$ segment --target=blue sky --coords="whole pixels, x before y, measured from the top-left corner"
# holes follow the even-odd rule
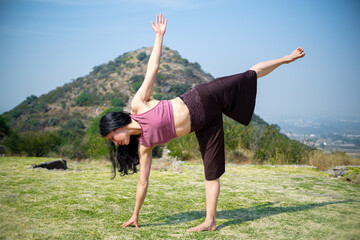
[[[205,71],[217,77],[243,72],[258,62],[278,58],[290,53],[299,46],[303,47],[306,53],[305,57],[296,62],[282,66],[266,77],[259,79],[257,101],[255,113],[261,116],[314,115],[338,115],[360,117],[360,78],[358,74],[360,50],[360,1],[340,0],[304,0],[300,1],[284,0],[212,0],[206,1],[196,0],[117,0],[88,1],[74,0],[0,0],[0,113],[10,110],[32,94],[39,96],[65,83],[89,73],[93,67],[109,61],[126,52],[153,45],[154,37],[151,22],[157,13],[163,13],[168,20],[168,27],[163,44],[175,50],[190,61],[199,63]]]

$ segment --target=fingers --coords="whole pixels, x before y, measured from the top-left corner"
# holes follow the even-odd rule
[[[299,50],[300,54],[300,57],[304,57],[305,55],[304,49],[300,47],[298,47],[297,50]]]
[[[134,221],[130,220],[126,222],[121,226],[125,228],[126,227],[130,226],[133,222]]]
[[[141,228],[139,227],[137,222],[136,221],[132,222],[134,221],[129,221],[125,223],[121,226],[124,228],[125,228],[133,224],[134,224],[137,229]]]
[[[134,224],[137,229],[139,229],[139,227],[136,221]]]
[[[166,23],[165,24],[167,23],[167,19],[164,19],[164,15],[160,14],[161,15],[156,15],[156,25],[162,24]]]

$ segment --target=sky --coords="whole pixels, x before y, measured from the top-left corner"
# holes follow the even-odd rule
[[[107,62],[126,52],[154,45],[154,33],[150,25],[156,14],[163,13],[168,20],[167,29],[164,39],[164,45],[178,51],[182,57],[192,62],[198,62],[205,71],[217,77],[243,72],[259,62],[283,57],[301,45],[307,56],[292,63],[283,65],[270,74],[258,80],[258,90],[255,111],[260,117],[297,115],[304,116],[339,116],[360,118],[360,79],[359,75],[360,37],[360,1],[354,0],[229,0],[131,0],[0,0],[0,114],[10,110],[31,95],[40,96],[79,77],[85,76],[92,71],[93,67]]]

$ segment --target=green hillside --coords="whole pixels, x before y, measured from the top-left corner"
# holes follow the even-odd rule
[[[113,60],[103,64],[94,67],[92,71],[87,75],[76,79],[40,96],[31,95],[13,109],[3,114],[8,120],[10,127],[23,132],[41,130],[50,130],[59,129],[72,119],[79,119],[87,128],[91,119],[97,116],[103,111],[111,107],[124,107],[129,110],[129,101],[131,97],[138,88],[143,80],[146,69],[148,59],[152,48],[149,47],[122,54]],[[204,72],[198,63],[191,63],[186,59],[182,58],[178,52],[165,47],[162,52],[162,58],[160,68],[156,80],[153,96],[156,99],[169,99],[186,91],[191,87],[214,79],[211,75]]]
[[[0,115],[0,124],[4,125],[0,137],[0,154],[13,155],[42,156],[58,156],[72,159],[107,158],[108,151],[106,145],[106,140],[99,136],[98,121],[103,112],[123,110],[130,111],[131,98],[142,83],[152,48],[148,47],[125,53],[111,61],[94,67],[88,75],[78,78],[41,96],[30,96],[12,110]],[[276,125],[270,125],[254,114],[250,125],[246,127],[236,123],[228,118],[224,118],[226,156],[229,161],[240,163],[246,163],[250,161],[256,163],[299,164],[307,159],[312,149],[296,141],[288,139],[285,135],[280,134],[280,128]],[[153,94],[154,99],[171,99],[193,87],[199,84],[211,81],[213,77],[208,73],[204,72],[198,63],[193,63],[182,57],[177,51],[164,47],[159,71],[156,78]],[[169,155],[185,160],[201,158],[198,148],[197,141],[193,133],[184,137],[169,142],[166,146],[170,151]],[[161,157],[164,146],[157,146],[153,153],[155,157]]]

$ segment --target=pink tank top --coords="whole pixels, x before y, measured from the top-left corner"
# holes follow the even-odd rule
[[[173,110],[171,102],[168,100],[162,100],[153,108],[141,114],[131,114],[130,117],[136,121],[141,126],[142,132],[141,136],[138,139],[139,143],[147,147],[152,147],[158,144],[162,144],[167,142],[177,137],[175,129],[174,120]]]

